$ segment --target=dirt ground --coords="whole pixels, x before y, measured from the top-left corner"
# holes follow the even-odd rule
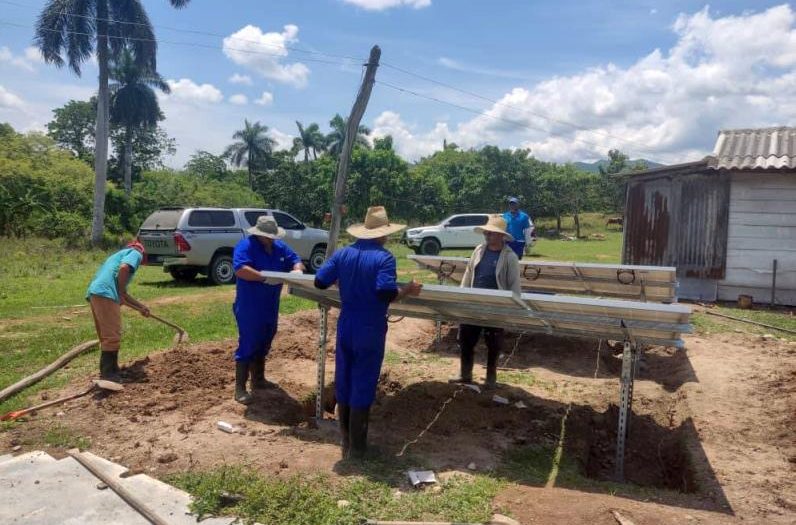
[[[615,524],[614,509],[637,524],[678,523],[796,523],[796,344],[744,334],[686,338],[686,351],[654,347],[645,351],[636,383],[625,475],[634,486],[614,485],[612,495],[600,481],[612,478],[614,463],[620,360],[610,345],[538,336],[506,337],[498,393],[512,404],[496,405],[491,394],[477,393],[446,382],[458,369],[454,330],[445,329],[442,342],[434,343],[434,323],[406,318],[389,326],[388,353],[371,422],[371,439],[385,455],[394,455],[419,435],[449,397],[455,396],[433,426],[407,453],[440,473],[448,471],[493,470],[515,451],[538,445],[553,451],[561,441],[565,453],[594,484],[544,473],[545,481],[507,470],[504,475],[515,481],[498,495],[494,506],[511,512],[521,523]],[[246,463],[270,475],[281,476],[310,471],[341,475],[335,432],[313,426],[307,416],[315,386],[318,325],[318,311],[306,311],[280,319],[280,330],[267,363],[267,374],[280,388],[256,392],[254,403],[246,408],[232,401],[234,340],[186,346],[126,364],[127,387],[121,393],[83,398],[40,413],[0,435],[0,453],[19,443],[24,449],[41,448],[45,431],[57,424],[91,440],[91,451],[154,476],[229,463]],[[226,434],[216,429],[218,420],[240,427],[240,433]],[[41,394],[50,398],[82,389],[84,382],[59,391]],[[485,352],[481,347],[475,377],[483,379]],[[333,347],[328,347],[327,378],[333,377]]]

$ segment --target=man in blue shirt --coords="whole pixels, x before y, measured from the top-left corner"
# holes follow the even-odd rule
[[[402,230],[406,225],[390,224],[384,207],[376,206],[368,209],[364,223],[351,226],[346,231],[358,240],[351,245],[335,252],[316,273],[315,286],[323,290],[337,282],[342,304],[337,327],[335,386],[343,457],[362,458],[366,452],[369,412],[373,401],[384,355],[387,326],[387,313],[389,304],[408,295],[418,295],[423,286],[413,281],[402,287],[397,286],[395,257],[384,247],[388,235]]]
[[[149,317],[149,309],[127,293],[127,287],[144,259],[145,247],[136,240],[129,243],[127,247],[109,256],[95,274],[86,292],[86,298],[89,302],[100,342],[100,378],[115,382],[120,382],[118,359],[121,337],[121,306],[126,305],[138,311],[145,317]]]
[[[508,199],[509,210],[504,213],[503,217],[507,224],[507,232],[513,237],[513,241],[509,241],[508,245],[515,253],[520,260],[522,259],[526,243],[526,239],[530,232],[532,225],[530,218],[527,214],[519,209],[519,201],[515,196]]]
[[[233,262],[236,278],[236,296],[233,309],[239,332],[239,344],[234,356],[236,365],[235,400],[243,404],[250,404],[253,398],[246,389],[247,379],[251,373],[251,385],[254,390],[276,386],[265,379],[265,360],[277,330],[280,298],[282,284],[266,284],[261,271],[303,272],[304,267],[299,256],[281,240],[285,235],[285,230],[277,225],[272,216],[259,216],[255,226],[247,230],[249,236],[238,242],[234,249]]]

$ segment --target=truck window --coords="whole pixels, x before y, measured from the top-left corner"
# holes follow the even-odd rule
[[[248,211],[244,213],[244,215],[246,220],[250,226],[255,226],[259,217],[262,216],[269,215],[264,211]]]
[[[468,217],[466,216],[456,216],[449,220],[448,225],[450,227],[459,227],[466,226],[468,225],[467,221]]]
[[[294,218],[289,215],[285,213],[277,212],[273,212],[273,215],[278,225],[283,228],[290,230],[303,229],[303,224]]]
[[[487,224],[488,220],[488,216],[486,215],[477,215],[475,216],[471,216],[467,218],[471,220],[470,221],[469,225],[476,226],[481,226]]]
[[[147,217],[141,226],[141,229],[150,230],[171,230],[176,229],[180,218],[183,213],[183,209],[163,209],[161,210],[157,210]]]
[[[229,210],[196,210],[191,212],[188,223],[189,226],[194,227],[231,227],[235,226],[235,220],[233,212]]]

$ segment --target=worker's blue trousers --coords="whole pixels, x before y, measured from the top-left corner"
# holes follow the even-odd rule
[[[371,406],[375,398],[376,389],[384,355],[387,326],[386,318],[382,316],[364,315],[359,312],[350,313],[343,311],[339,318],[337,328],[335,391],[338,404],[349,406],[354,409],[366,409]]]
[[[264,321],[261,319],[253,319],[248,316],[242,317],[236,315],[236,319],[239,333],[238,346],[234,356],[235,361],[249,362],[258,357],[265,357],[269,353],[272,343],[277,331],[277,323]]]
[[[525,247],[526,243],[523,241],[518,241],[514,240],[516,241],[511,241],[506,244],[515,252],[515,253],[520,261],[524,254]]]

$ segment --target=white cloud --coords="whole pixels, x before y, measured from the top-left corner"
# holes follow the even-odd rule
[[[211,103],[220,103],[223,99],[223,95],[221,91],[211,84],[206,83],[202,84],[197,84],[192,80],[187,78],[183,78],[179,80],[166,80],[171,89],[171,94],[165,96],[179,101],[202,104]]]
[[[395,7],[400,7],[405,6],[419,9],[427,7],[431,5],[431,0],[342,0],[345,2],[367,10],[375,10],[379,11]]]
[[[298,41],[297,37],[299,29],[296,25],[285,25],[281,33],[275,32],[264,33],[258,26],[248,25],[227,37],[223,41],[223,53],[235,63],[258,73],[265,78],[301,88],[306,86],[310,71],[307,66],[300,62],[282,63],[288,55],[288,50],[285,46],[292,44]]]
[[[250,76],[236,73],[229,77],[228,81],[233,84],[248,85],[250,86],[254,84]]]
[[[7,109],[22,109],[25,105],[23,100],[18,96],[0,85],[0,108]]]
[[[275,150],[288,150],[292,148],[293,144],[294,135],[282,132],[275,128],[271,127],[267,134],[276,141]]]
[[[36,69],[34,64],[40,62],[40,58],[41,56],[36,48],[27,48],[23,55],[15,55],[8,47],[4,46],[0,48],[0,63],[6,63],[29,72],[35,72]]]
[[[246,105],[248,102],[248,98],[243,94],[235,94],[231,96],[230,96],[228,100],[231,104],[236,105]]]
[[[697,159],[711,152],[717,130],[723,128],[783,125],[796,122],[796,12],[787,4],[762,11],[715,18],[707,8],[693,14],[681,14],[672,26],[677,40],[670,50],[654,50],[625,68],[611,64],[597,65],[573,75],[552,77],[534,85],[513,87],[481,115],[454,126],[439,122],[428,131],[419,131],[403,122],[398,114],[383,112],[375,121],[373,136],[392,134],[398,151],[413,159],[439,148],[443,138],[465,147],[477,147],[485,143],[494,143],[509,147],[530,147],[538,158],[558,161],[583,160],[605,157],[609,148],[618,148],[633,156],[668,162],[682,162]],[[467,106],[478,107],[478,102],[470,101]]]
[[[255,104],[263,106],[267,106],[273,103],[274,98],[272,93],[265,91],[263,91],[260,97],[254,101]]]

